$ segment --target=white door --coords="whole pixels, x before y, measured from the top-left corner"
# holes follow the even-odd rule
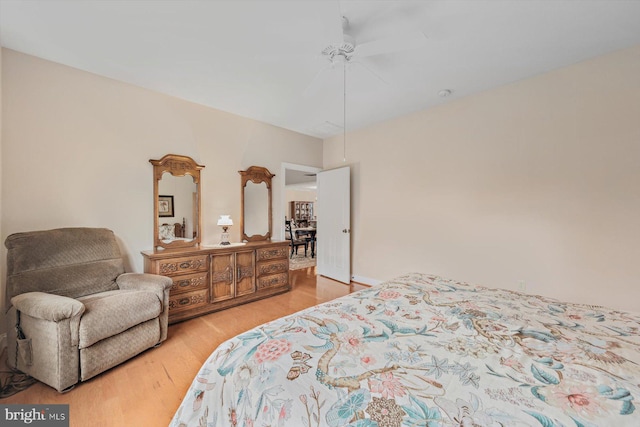
[[[318,246],[317,255],[317,273],[344,283],[350,283],[351,274],[350,259],[350,167],[344,167],[337,169],[317,172],[317,242]]]

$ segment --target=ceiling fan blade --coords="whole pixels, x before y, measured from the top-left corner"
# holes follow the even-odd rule
[[[302,94],[303,97],[307,97],[312,96],[319,92],[322,88],[321,81],[321,76],[325,73],[332,68],[332,64],[328,63],[318,70],[308,85],[304,90]]]
[[[386,85],[390,86],[390,83],[386,80],[379,74],[372,69],[373,68],[367,65],[363,62],[358,60],[352,60],[350,63],[351,67],[357,65],[361,67],[377,79],[382,83]]]
[[[343,42],[344,38],[343,15],[342,15],[339,1],[336,1],[329,9],[324,19],[326,23],[325,28],[325,34],[326,40],[330,43],[339,44]]]
[[[422,48],[427,45],[427,37],[422,31],[415,31],[394,36],[356,45],[355,55],[359,57],[366,57],[402,51]]]

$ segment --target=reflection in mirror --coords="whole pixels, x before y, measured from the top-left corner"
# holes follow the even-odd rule
[[[201,240],[201,223],[200,170],[205,167],[197,164],[191,157],[169,154],[158,160],[150,160],[154,168],[154,246],[166,248],[197,246]]]
[[[268,215],[264,215],[268,210],[268,190],[265,181],[258,184],[249,181],[246,185],[244,192],[245,202],[244,210],[245,214],[244,221],[244,226],[245,232],[248,236],[259,235],[266,235],[269,231]]]
[[[177,239],[191,241],[197,233],[197,217],[195,216],[194,203],[197,188],[192,176],[187,175],[183,176],[174,176],[166,171],[158,182],[159,202],[172,203],[163,210],[161,204],[159,208],[159,227],[160,239],[167,243]]]
[[[270,173],[265,167],[252,166],[245,171],[238,171],[241,175],[241,216],[240,220],[241,226],[242,239],[246,241],[251,241],[270,240],[272,229],[272,210],[271,187],[271,180],[275,175]]]

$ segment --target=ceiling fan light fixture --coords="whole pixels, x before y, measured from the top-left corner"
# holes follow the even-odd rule
[[[349,61],[355,49],[355,45],[346,41],[339,45],[330,45],[323,49],[321,53],[329,59],[332,63],[337,62],[344,62]]]

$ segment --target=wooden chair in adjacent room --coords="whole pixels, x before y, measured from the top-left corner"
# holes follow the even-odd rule
[[[309,243],[307,240],[302,240],[295,237],[292,229],[292,225],[290,220],[285,220],[285,234],[291,248],[290,258],[293,258],[294,252],[297,256],[299,246],[304,246],[305,254],[306,258],[307,254]]]

